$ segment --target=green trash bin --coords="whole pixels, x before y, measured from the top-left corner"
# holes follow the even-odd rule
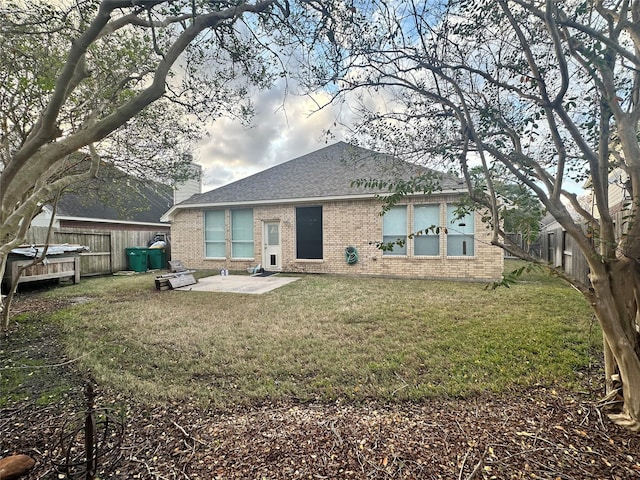
[[[166,255],[166,248],[147,248],[147,253],[149,261],[149,267],[152,269],[162,269],[166,268],[166,262],[167,264]]]
[[[145,247],[131,247],[126,249],[126,253],[129,267],[130,270],[137,272],[146,272],[148,263],[148,249]]]

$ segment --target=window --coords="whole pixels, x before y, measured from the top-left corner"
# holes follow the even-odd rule
[[[225,210],[217,210],[215,211],[204,211],[205,235],[205,256],[208,258],[226,258],[225,243]]]
[[[323,239],[322,216],[322,206],[315,206],[311,207],[296,207],[296,259],[323,259]]]
[[[267,224],[267,245],[277,246],[280,244],[279,225],[278,223]]]
[[[231,250],[232,258],[254,258],[254,239],[253,209],[238,209],[236,210],[231,210]]]
[[[399,241],[403,242],[402,245],[394,244],[392,250],[387,250],[383,252],[383,255],[407,255],[407,247],[406,243],[407,237],[407,210],[406,206],[394,206],[383,215],[383,243],[386,244]]]
[[[457,218],[456,212],[457,206],[448,203],[447,208],[447,256],[472,256],[475,254],[474,247],[474,216],[473,212],[464,216],[463,218]]]
[[[416,205],[414,208],[414,232],[423,231],[420,235],[414,236],[414,255],[421,256],[438,256],[440,253],[440,235],[436,233],[435,228],[440,226],[440,204],[432,204],[430,205]],[[438,232],[441,230],[438,227]]]

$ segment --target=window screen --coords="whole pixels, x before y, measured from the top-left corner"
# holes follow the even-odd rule
[[[315,206],[311,207],[296,207],[296,255],[298,259],[323,259],[323,240],[322,217],[322,206]]]
[[[421,234],[414,237],[414,255],[435,256],[440,255],[440,237],[434,229],[440,226],[440,204],[432,204],[430,205],[416,205],[414,208],[414,232],[422,232]]]
[[[254,258],[253,225],[253,209],[238,209],[236,210],[231,210],[231,225],[232,247],[232,258]]]
[[[205,235],[205,256],[209,258],[226,258],[225,243],[225,214],[224,210],[217,210],[215,211],[204,211]]]

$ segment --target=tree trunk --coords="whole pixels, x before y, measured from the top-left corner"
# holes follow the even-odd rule
[[[8,330],[8,308],[5,302],[5,297],[2,293],[2,289],[0,285],[0,318],[2,318],[2,331],[6,334]],[[5,269],[6,271],[7,256],[0,252],[0,284],[2,283],[4,277]]]
[[[614,372],[619,372],[621,386],[622,406],[608,416],[616,423],[634,431],[640,431],[640,375],[639,338],[636,322],[638,311],[636,296],[640,289],[640,270],[636,262],[625,258],[608,263],[592,270],[591,278],[593,287],[592,305],[602,329],[605,341],[605,370],[608,394],[615,394],[616,389],[611,377]]]
[[[607,396],[617,391],[617,386],[614,382],[614,375],[620,375],[616,367],[616,362],[610,347],[606,338],[603,334],[603,343],[605,383],[605,392]]]

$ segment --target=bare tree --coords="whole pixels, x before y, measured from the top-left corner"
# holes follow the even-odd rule
[[[284,72],[272,45],[301,44],[292,23],[300,21],[303,33],[311,36],[310,47],[322,26],[323,15],[312,2],[291,3],[287,0],[261,0],[231,2],[220,0],[86,0],[71,2],[68,8],[34,0],[0,3],[0,278],[5,270],[7,254],[24,240],[31,221],[43,205],[62,189],[94,174],[101,157],[106,155],[113,163],[130,166],[132,154],[139,161],[154,162],[158,149],[177,146],[175,136],[189,137],[195,130],[187,123],[175,121],[180,116],[173,107],[178,106],[195,121],[201,122],[223,115],[249,116],[248,85],[264,87]],[[85,158],[93,158],[93,167],[78,172],[78,155],[70,155],[80,150],[86,151]],[[88,147],[94,145],[94,154],[89,156]]]
[[[335,24],[332,37],[335,47],[334,68],[312,72],[341,91],[337,98],[360,98],[361,122],[355,132],[358,137],[406,156],[436,158],[465,177],[474,204],[490,211],[494,244],[523,259],[542,263],[508,241],[499,223],[502,208],[494,184],[507,176],[532,192],[573,239],[586,258],[591,272],[589,285],[558,268],[555,272],[579,290],[590,304],[604,333],[606,389],[617,408],[610,418],[626,427],[640,432],[640,352],[638,319],[640,295],[640,150],[638,124],[640,117],[640,1],[607,2],[603,1],[504,0],[423,2],[408,0],[397,2],[369,2],[353,8],[349,21]],[[628,177],[627,188],[630,196],[625,234],[617,239],[610,210],[608,175],[614,167],[622,169]],[[569,185],[582,182],[591,179],[595,208],[593,212],[581,205]],[[478,189],[469,171],[478,164],[482,173],[482,189]],[[571,205],[581,218],[575,221],[566,205]]]

